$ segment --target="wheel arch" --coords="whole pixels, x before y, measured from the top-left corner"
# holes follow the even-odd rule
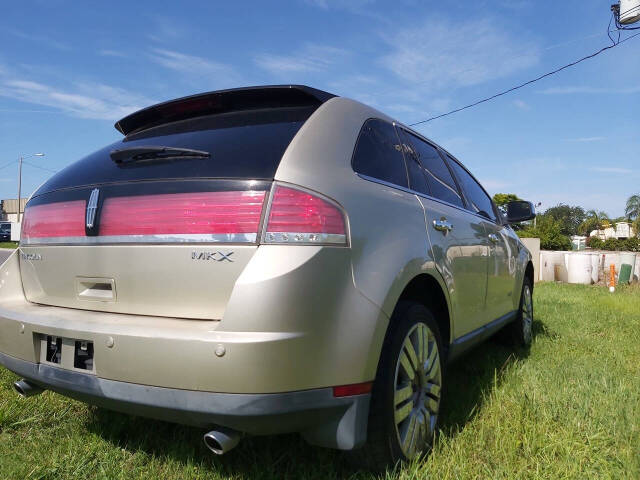
[[[530,281],[531,287],[533,291],[535,281],[534,266],[531,260],[529,260],[525,268],[525,271],[524,278],[528,278]]]
[[[452,319],[449,299],[445,289],[433,274],[421,273],[410,280],[405,287],[399,297],[397,303],[404,301],[414,301],[423,305],[433,313],[437,323],[445,350],[447,350],[451,340],[452,330]]]

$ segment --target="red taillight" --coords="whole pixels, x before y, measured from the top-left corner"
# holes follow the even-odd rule
[[[337,386],[333,387],[333,397],[342,397],[370,393],[372,389],[373,382],[365,382],[365,383]]]
[[[31,239],[43,238],[80,237],[85,237],[85,200],[77,200],[75,201],[59,202],[42,205],[29,206],[25,209],[22,230],[22,240],[27,242]]]
[[[315,243],[346,244],[346,227],[343,213],[339,207],[328,201],[316,195],[289,187],[277,186],[273,195],[269,213],[265,237],[266,243]]]
[[[222,192],[207,192],[149,195],[107,198],[104,202],[100,216],[99,236],[167,236],[197,240],[200,235],[202,240],[256,241],[265,195],[265,191],[224,191]]]

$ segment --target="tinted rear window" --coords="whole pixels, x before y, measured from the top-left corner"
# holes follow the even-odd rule
[[[377,119],[369,119],[362,127],[353,156],[352,165],[353,170],[361,174],[396,185],[407,187],[407,174],[400,142],[393,125],[387,122]]]
[[[247,179],[273,179],[282,156],[294,136],[315,109],[306,107],[242,112],[197,118],[165,125],[131,135],[92,154],[74,163],[51,178],[37,191],[36,195],[65,188],[107,183],[148,180],[214,178]],[[110,157],[110,151],[133,146],[162,146],[209,151],[212,158],[205,159],[197,158],[135,163],[117,165]]]

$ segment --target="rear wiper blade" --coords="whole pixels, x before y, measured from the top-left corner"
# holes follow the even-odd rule
[[[211,154],[206,151],[192,149],[160,146],[136,146],[111,151],[110,156],[113,161],[119,164],[143,161],[149,161],[161,159],[186,158],[210,158]]]

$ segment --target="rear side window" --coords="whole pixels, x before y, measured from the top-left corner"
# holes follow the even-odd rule
[[[469,209],[475,213],[479,214],[495,222],[497,220],[491,199],[477,181],[456,161],[448,157],[449,162],[457,178],[466,194],[469,204]]]
[[[405,158],[409,180],[409,187],[413,190],[428,195],[432,195],[428,187],[425,173],[419,161],[418,156],[407,132],[400,128],[398,128],[398,133],[402,142],[403,151],[405,155]]]
[[[406,170],[402,153],[402,148],[394,127],[390,123],[377,119],[371,119],[366,121],[361,131],[356,145],[352,162],[352,166],[355,172],[399,186],[408,187]]]
[[[414,135],[408,134],[418,156],[420,163],[426,174],[428,183],[432,196],[439,199],[454,205],[462,207],[463,202],[454,180],[449,169],[439,154],[436,148]]]

